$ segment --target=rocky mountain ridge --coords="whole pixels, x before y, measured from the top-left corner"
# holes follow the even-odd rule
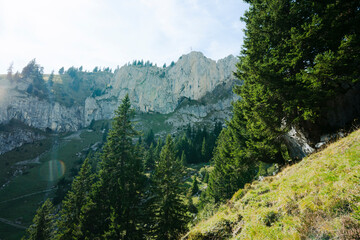
[[[126,65],[116,71],[107,88],[98,96],[88,96],[82,105],[65,106],[53,98],[44,99],[30,94],[26,91],[31,84],[29,80],[24,79],[13,85],[0,83],[1,96],[0,97],[0,124],[7,124],[13,119],[19,120],[28,126],[44,130],[50,130],[58,132],[76,131],[89,125],[93,120],[110,119],[114,116],[114,111],[119,105],[125,94],[129,94],[133,106],[137,111],[162,114],[175,113],[167,122],[177,127],[193,122],[200,122],[206,119],[211,122],[216,119],[223,120],[229,117],[231,113],[231,102],[236,98],[232,91],[235,80],[233,73],[237,59],[231,55],[223,59],[216,61],[206,58],[201,52],[192,52],[186,55],[181,56],[177,62],[167,67],[163,68],[150,65],[146,66]],[[200,99],[205,99],[207,95],[211,95],[211,102],[206,102]],[[19,145],[20,141],[17,136],[16,144],[12,147],[6,149],[7,151]],[[23,138],[24,143],[33,141],[33,138]],[[214,91],[220,87],[225,94]],[[7,142],[13,142],[8,138],[13,135],[6,135]]]
[[[174,112],[183,98],[198,100],[214,90],[220,84],[234,81],[233,71],[235,71],[236,58],[231,55],[216,62],[206,57],[201,52],[191,52],[190,54],[181,56],[175,64],[166,68],[161,68],[154,66],[147,67],[137,66],[125,66],[119,69],[110,83],[113,88],[109,88],[105,94],[97,97],[88,97],[85,102],[85,118],[87,126],[93,118],[95,120],[112,118],[114,111],[124,96],[128,93],[135,109],[144,112],[156,112],[164,114]]]

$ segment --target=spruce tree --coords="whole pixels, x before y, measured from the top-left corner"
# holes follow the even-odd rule
[[[186,155],[184,150],[183,149],[181,156],[181,162],[183,165],[184,166],[188,165],[187,164],[187,160]]]
[[[149,148],[145,153],[145,168],[147,171],[151,171],[154,170],[155,164],[155,159],[154,146],[152,142]]]
[[[55,219],[54,209],[53,205],[49,199],[47,199],[44,203],[37,211],[35,216],[33,220],[33,224],[27,229],[27,233],[28,237],[25,239],[30,240],[45,240],[54,239],[54,217]]]
[[[208,156],[207,151],[208,153],[208,148],[205,137],[204,137],[202,142],[201,153],[201,157],[203,162],[205,162],[207,160]]]
[[[230,127],[223,129],[219,137],[215,151],[212,164],[213,164],[214,168],[209,177],[209,186],[207,190],[208,194],[217,202],[231,198],[232,196],[238,189],[243,187],[246,183],[251,182],[256,174],[256,163],[248,155],[247,149],[244,140],[244,135],[240,136],[235,136],[236,132]]]
[[[81,168],[78,176],[74,180],[72,184],[71,189],[62,203],[62,209],[60,212],[60,217],[57,222],[57,226],[59,229],[57,239],[80,239],[83,234],[81,230],[80,219],[82,213],[82,209],[85,205],[88,199],[91,189],[93,182],[93,176],[91,170],[91,166],[88,158],[86,158]]]
[[[129,96],[127,94],[122,101],[122,103],[115,112],[113,127],[109,132],[108,137],[101,156],[101,165],[99,175],[99,181],[94,188],[94,192],[89,202],[84,208],[85,216],[82,223],[86,226],[86,232],[92,238],[96,237],[100,238],[117,239],[141,239],[145,236],[142,230],[142,195],[144,188],[145,178],[142,159],[139,149],[133,145],[132,140],[139,133],[135,130],[131,120],[135,112],[131,107]]]
[[[198,193],[199,192],[199,188],[197,178],[195,175],[193,178],[193,180],[191,188],[191,195],[194,195]]]
[[[153,204],[154,213],[153,234],[156,239],[167,240],[174,239],[178,239],[181,233],[185,231],[188,218],[187,211],[187,207],[184,202],[184,189],[183,185],[184,169],[180,161],[176,160],[175,148],[174,143],[170,135],[166,139],[165,146],[161,149],[160,159],[156,167],[153,179],[154,185],[154,206]]]
[[[281,153],[283,134],[291,128],[301,128],[316,141],[319,136],[337,125],[332,123],[328,106],[334,98],[338,97],[342,100],[345,93],[359,82],[360,56],[360,2],[356,0],[338,0],[318,1],[314,0],[292,1],[288,0],[280,1],[247,0],[250,6],[243,19],[246,24],[245,38],[236,73],[237,78],[243,82],[243,86],[235,88],[235,92],[240,95],[242,99],[238,105],[246,121],[246,127],[250,133],[247,145],[252,147],[252,155],[256,161],[285,163]],[[359,115],[358,111],[354,110],[354,115]]]

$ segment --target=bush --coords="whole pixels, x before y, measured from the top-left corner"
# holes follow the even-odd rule
[[[277,222],[280,216],[280,214],[279,213],[272,210],[267,212],[261,217],[261,219],[262,223],[266,225],[267,227],[271,227],[275,222]]]

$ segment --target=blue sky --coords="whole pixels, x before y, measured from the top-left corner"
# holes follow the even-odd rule
[[[177,61],[180,56],[191,51],[202,51],[207,57],[217,60],[230,54],[239,55],[243,38],[244,23],[239,20],[249,6],[240,0],[62,0],[58,1],[42,0],[0,0],[0,73],[5,73],[12,61],[16,70],[21,70],[31,59],[36,58],[38,63],[44,67],[46,72],[57,71],[60,67],[81,66],[91,71],[95,66],[108,66],[112,68],[123,65],[135,59],[149,60],[159,66],[172,61]]]

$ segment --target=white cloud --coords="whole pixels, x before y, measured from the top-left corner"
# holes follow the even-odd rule
[[[176,61],[180,55],[187,53],[191,50],[201,51],[207,56],[214,59],[222,58],[230,54],[238,54],[241,46],[244,26],[239,20],[248,6],[236,0],[130,0],[64,0],[60,1],[38,0],[0,0],[0,72],[5,72],[9,65],[13,60],[15,69],[21,70],[31,59],[36,58],[38,63],[45,67],[45,71],[49,72],[54,68],[56,72],[60,67],[81,66],[91,70],[95,66],[109,66],[113,68],[126,63],[135,59],[149,60],[161,65],[165,62]]]

